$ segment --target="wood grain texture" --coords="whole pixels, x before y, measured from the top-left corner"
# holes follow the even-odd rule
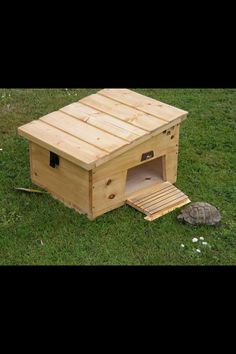
[[[136,93],[130,90],[120,89],[106,89],[98,92],[97,94],[86,97],[77,102],[71,104],[40,118],[38,121],[34,121],[23,126],[18,129],[19,134],[33,142],[51,151],[88,170],[103,165],[146,141],[179,124],[186,118],[187,112],[165,104],[145,96]]]
[[[32,181],[39,186],[47,190],[50,194],[81,213],[86,213],[89,219],[93,219],[102,214],[127,203],[145,214],[149,221],[153,220],[183,204],[189,202],[188,197],[174,186],[177,176],[177,170],[179,143],[179,133],[180,123],[187,117],[187,112],[129,90],[125,89],[106,89],[61,108],[19,128],[18,133],[30,141],[30,160]],[[57,154],[61,163],[54,168],[49,165],[50,152]]]
[[[58,199],[64,202],[71,207],[81,212],[90,214],[91,213],[89,201],[89,191],[90,187],[89,178],[89,172],[82,168],[70,162],[63,158],[60,158],[59,166],[55,168],[50,167],[49,162],[49,158],[50,156],[49,151],[31,142],[31,147],[30,151],[31,155],[31,176],[33,183],[45,189]]]
[[[169,122],[174,120],[179,117],[185,118],[188,112],[169,105],[154,99],[140,94],[130,90],[126,89],[105,89],[98,92],[101,95],[112,99],[116,101],[135,108],[135,109],[149,114],[158,118]]]
[[[92,200],[92,211],[95,216],[99,211],[104,210],[111,210],[113,206],[125,202],[125,195],[126,175],[126,171],[115,174],[107,175],[107,177],[102,180],[96,182],[93,180]]]
[[[81,121],[66,114],[62,112],[58,111],[59,112],[54,112],[39,119],[45,123],[46,123],[87,143],[108,153],[114,151],[128,143],[122,139],[116,137],[92,126],[83,121]]]
[[[125,140],[131,142],[148,133],[147,132],[126,122],[104,113],[93,109],[80,103],[74,103],[61,109],[60,111],[68,114],[87,123],[88,124],[98,128],[115,136]]]
[[[95,108],[103,112],[120,119],[130,123],[134,126],[136,126],[150,132],[162,126],[168,122],[168,121],[154,117],[143,112],[137,110],[124,104],[115,101],[109,98],[102,96],[98,94],[95,94],[90,96],[86,97],[79,102],[81,102],[93,108]]]
[[[130,149],[121,155],[99,166],[94,169],[94,180],[97,181],[104,178],[108,175],[122,171],[124,171],[130,168],[146,163],[141,161],[142,154],[149,151],[154,151],[154,157],[147,161],[150,161],[158,157],[171,154],[169,160],[171,164],[167,171],[168,172],[164,178],[168,181],[170,177],[172,181],[176,173],[177,160],[178,154],[179,132],[179,126],[175,126],[171,131],[172,133],[168,135],[168,130],[164,135],[163,133],[153,137],[131,149]]]
[[[37,121],[33,121],[19,128],[18,129],[19,135],[23,136],[27,138],[31,141],[43,147],[48,150],[53,152],[78,165],[78,159],[80,165],[84,168],[88,170],[92,169],[95,165],[96,160],[109,154],[106,153],[106,152],[79,139],[53,127],[39,120]]]
[[[181,207],[191,202],[192,201],[188,198],[184,199],[182,200],[184,201],[178,201],[170,207],[171,206],[168,206],[162,209],[162,210],[151,215],[146,216],[144,219],[148,221],[153,221],[175,210],[176,209]]]
[[[189,198],[181,191],[170,183],[168,182],[164,182],[158,184],[150,189],[141,191],[132,196],[127,199],[127,204],[148,216],[144,219],[151,221],[154,220],[163,215],[177,208],[190,202]]]

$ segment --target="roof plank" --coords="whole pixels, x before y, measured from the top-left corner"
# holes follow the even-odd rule
[[[169,122],[152,116],[121,103],[117,102],[110,98],[104,97],[98,94],[93,94],[82,99],[80,102],[91,107],[100,111],[108,114],[125,121],[146,131],[151,132]]]
[[[151,115],[165,120],[169,122],[178,118],[182,116],[186,116],[188,112],[169,105],[152,98],[143,95],[127,89],[103,89],[96,94],[106,97],[135,108],[143,112],[147,113]]]
[[[88,170],[95,166],[95,162],[99,159],[104,157],[108,155],[106,152],[99,149],[66,133],[51,126],[39,120],[37,120],[22,126],[18,130],[20,135],[49,150]]]
[[[19,134],[49,150],[88,170],[92,169],[131,149],[154,136],[173,126],[182,122],[187,117],[187,112],[165,104],[132,91],[124,89],[104,89],[93,95],[84,98],[78,102],[73,103],[66,106],[57,111],[44,116],[38,120],[27,124],[19,128]]]
[[[83,141],[107,152],[112,152],[118,149],[127,144],[127,141],[123,140],[105,132],[90,125],[86,124],[86,122],[81,121],[66,114],[62,112],[57,111],[40,118],[40,120],[49,124],[61,130],[78,138]]]
[[[77,103],[73,103],[60,109],[60,111],[70,115],[76,118],[86,122],[91,125],[98,128],[115,136],[123,139],[129,142],[133,141],[148,133],[141,129],[123,121],[114,117],[110,116],[109,115],[93,109],[78,102]]]

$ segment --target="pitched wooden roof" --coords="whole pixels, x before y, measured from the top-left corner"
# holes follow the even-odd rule
[[[119,155],[153,136],[158,134],[172,126],[181,122],[187,117],[188,112],[174,107],[137,93],[127,89],[104,89],[95,94],[89,96],[49,114],[18,128],[19,134],[51,151],[88,170],[100,165],[114,157]]]

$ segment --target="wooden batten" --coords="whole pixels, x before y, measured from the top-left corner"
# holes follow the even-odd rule
[[[127,199],[127,204],[138,210],[146,215],[145,220],[152,221],[169,212],[190,202],[189,198],[182,192],[170,183],[168,182],[164,182],[154,186],[150,189],[145,191],[140,191],[133,196]]]

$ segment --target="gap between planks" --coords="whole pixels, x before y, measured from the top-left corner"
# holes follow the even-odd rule
[[[144,209],[148,211],[148,213],[152,214],[156,213],[156,212],[161,210],[167,206],[170,205],[170,206],[175,202],[181,201],[187,197],[184,193],[180,192],[172,196],[162,200],[163,201],[156,203],[158,204],[154,204],[149,207],[148,207]]]
[[[84,139],[80,136],[78,136],[67,131],[62,128],[61,128],[50,122],[46,121],[43,118],[45,117],[41,117],[39,120],[44,123],[49,125],[50,126],[63,132],[64,133],[74,137],[75,138],[84,142],[98,149],[107,153],[107,154],[111,154],[111,153],[116,151],[126,145],[128,145],[127,141],[126,141],[123,139],[119,138],[119,139],[124,141],[124,145],[116,147],[112,151],[106,148],[104,148],[91,142]],[[86,129],[86,123],[82,121],[79,122],[83,124],[84,124]],[[114,136],[106,132],[106,134],[110,135],[111,138],[114,137]],[[95,127],[92,128],[99,130],[97,131],[103,131]],[[69,116],[68,114],[62,113],[68,116]],[[70,117],[74,119],[76,118],[72,117]],[[57,113],[56,111],[55,113]],[[50,117],[50,114],[49,115]]]
[[[89,122],[89,120],[95,118],[92,114],[87,117],[86,116],[86,120],[81,119],[75,115],[72,114],[64,111],[63,108],[58,111],[60,111],[69,116],[82,122],[86,122],[87,124],[100,130],[106,133],[124,140],[125,141],[130,144],[131,143],[139,139],[143,136],[148,134],[149,132],[141,128],[140,129],[144,131],[145,134],[141,135],[138,135],[130,130],[129,132],[136,136],[136,138],[132,140],[130,140],[117,134],[117,135],[98,126]],[[128,122],[122,120],[118,118],[113,116],[112,118],[116,119],[133,127],[134,127],[133,125]],[[114,125],[114,128],[120,130],[124,130],[125,132],[125,129]],[[104,113],[104,115],[110,116],[109,114]],[[99,110],[98,113],[100,113]],[[98,119],[100,118],[98,117],[97,117]]]
[[[139,206],[145,208],[150,206],[154,204],[155,204],[156,200],[158,200],[158,202],[163,200],[163,198],[167,198],[168,197],[176,194],[180,192],[179,191],[178,189],[171,188],[173,189],[168,189],[164,191],[164,192],[154,196],[153,197],[139,203],[136,204],[139,205]]]
[[[177,208],[190,202],[189,198],[181,191],[169,182],[164,182],[141,192],[135,194],[133,197],[131,196],[127,199],[126,203],[134,208],[147,215],[144,219],[151,221]]]
[[[159,101],[150,97],[139,94],[134,91],[130,90],[129,89],[127,93],[130,97],[131,94],[131,100],[134,95],[133,99],[138,96],[141,96],[140,101],[144,99],[146,103],[140,105],[144,105],[144,107],[136,106],[135,105],[134,103],[132,104],[126,100],[123,99],[119,97],[115,97],[108,94],[110,93],[105,91],[107,90],[100,90],[97,94],[107,98],[109,98],[117,102],[137,110],[141,112],[149,115],[155,118],[157,118],[163,120],[167,122],[171,122],[176,119],[177,117],[173,118],[169,119],[162,117],[160,117],[158,113],[152,114],[149,109],[149,112],[145,106],[149,106],[149,102],[156,104],[159,104],[169,111],[173,111],[174,115],[174,111],[179,113],[177,118],[182,118],[180,119],[183,120],[187,117],[188,112],[183,110]],[[150,103],[150,108],[158,108],[154,106],[156,105],[151,104]],[[122,94],[121,91],[120,94]]]
[[[129,196],[129,199],[136,203],[137,202],[140,200],[140,201],[150,197],[150,196],[159,192],[168,187],[173,186],[171,183],[167,182],[162,182],[164,183],[158,183],[142,191],[138,191],[133,194]]]
[[[105,152],[77,138],[51,126],[46,124],[39,120],[35,120],[23,126],[18,128],[18,133],[29,140],[38,145],[61,156],[75,164],[80,166],[88,170],[94,168],[96,160],[102,157],[109,157],[108,153]],[[78,156],[78,152],[79,153],[87,157],[83,159]],[[49,128],[49,131],[45,131],[45,126]],[[47,140],[45,137],[46,134]]]
[[[90,96],[85,97],[79,101],[78,102],[86,106],[99,111],[100,112],[104,113],[133,125],[138,127],[149,132],[150,132],[158,128],[158,127],[157,127],[153,129],[148,129],[142,126],[141,127],[137,120],[137,122],[132,122],[136,119],[142,117],[136,116],[135,115],[135,114],[140,113],[148,120],[148,118],[152,120],[156,123],[159,121],[162,121],[160,126],[159,127],[162,127],[164,123],[168,123],[171,121],[158,117],[157,117],[151,114],[140,110],[135,107],[116,100],[113,98],[98,93]],[[116,105],[119,104],[120,108],[124,111],[126,111],[131,110],[135,112],[130,113],[131,117],[133,114],[135,118],[131,121],[127,121],[122,118],[120,118],[119,113],[115,111],[116,107],[112,107],[112,106],[112,105]],[[110,102],[111,106],[111,107],[107,106],[106,105],[106,109],[102,107],[98,107],[99,103],[100,102],[96,102],[96,98],[98,98],[98,97],[102,98],[107,101]],[[92,100],[92,102],[89,101]],[[94,103],[93,101],[94,98]],[[104,105],[105,107],[105,102]],[[127,118],[130,119],[132,118]]]
[[[147,215],[147,216],[143,218],[148,221],[154,221],[156,219],[160,218],[162,216],[166,215],[166,214],[175,210],[191,202],[191,201],[187,196],[186,199],[182,201],[184,202],[179,203],[175,203],[177,204],[170,206],[172,207],[167,207],[162,210],[158,212],[153,214],[154,215]]]
[[[89,142],[81,137],[77,137],[77,136],[58,127],[45,121],[41,120],[45,124],[47,124],[55,129],[75,138],[79,141],[83,142],[94,147],[101,152],[105,152],[106,154],[105,156],[97,158],[94,162],[89,164],[90,168],[85,169],[91,169],[93,165],[93,167],[99,166],[104,163],[108,161],[113,157],[113,158],[120,155],[130,149],[136,146],[149,139],[150,136],[154,136],[162,132],[163,130],[168,129],[168,126],[172,126],[178,122],[175,120],[170,122],[165,120],[166,124],[156,129],[152,132],[147,131],[143,128],[137,127],[146,132],[146,134],[130,142],[123,137],[117,136],[99,127],[93,125],[80,119],[81,123],[87,124],[97,130],[105,133],[113,137],[113,136],[118,138],[124,142],[124,145],[118,146],[111,151],[96,145],[91,142]],[[136,127],[135,125],[128,122],[110,114],[104,113],[105,114],[112,116],[116,119],[131,126]],[[72,118],[79,119],[75,116],[64,112],[62,113]],[[141,111],[147,115],[156,119],[157,117],[145,112]],[[97,94],[103,97],[108,98],[99,92]],[[129,105],[126,105],[118,101],[121,105],[129,107]],[[79,159],[77,165],[82,166]],[[115,102],[117,101],[109,97],[110,100]],[[63,108],[55,112],[62,112]],[[97,109],[95,110],[99,112],[104,112],[98,109]],[[79,103],[82,105],[87,106],[85,103]],[[137,108],[130,107],[135,110]],[[163,120],[162,118],[157,118],[159,119]],[[59,149],[58,147],[55,148]]]
[[[108,98],[123,105],[131,108],[149,116],[153,118],[161,120],[166,123],[169,123],[170,121],[158,116],[158,117],[148,112],[144,111],[133,105],[126,103],[125,103],[120,100],[116,99],[113,97],[108,96],[100,92],[98,92],[96,93],[103,97]]]

